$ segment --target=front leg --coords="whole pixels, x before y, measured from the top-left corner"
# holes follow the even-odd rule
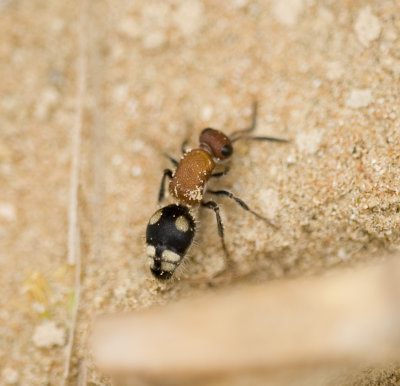
[[[229,166],[227,167],[221,172],[215,173],[210,176],[214,178],[219,178],[226,175],[229,172],[230,168]]]
[[[182,154],[186,154],[187,151],[186,148],[188,141],[188,139],[184,140],[181,146],[181,150]]]

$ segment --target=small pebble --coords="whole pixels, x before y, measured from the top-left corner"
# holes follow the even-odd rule
[[[263,214],[272,221],[277,215],[282,205],[281,204],[278,192],[273,189],[260,189],[258,193],[259,200],[262,205],[259,206],[263,208]]]
[[[134,139],[130,146],[131,151],[135,152],[139,152],[143,150],[145,146],[145,144],[142,140],[138,139]]]
[[[296,24],[299,16],[303,9],[304,4],[302,0],[281,0],[273,2],[272,12],[276,19],[282,24],[288,26],[292,26]]]
[[[129,88],[127,84],[119,84],[114,87],[112,91],[113,99],[114,100],[119,103],[123,102],[127,100],[129,96]]]
[[[341,63],[336,61],[332,62],[328,62],[326,65],[326,74],[328,79],[333,80],[339,79],[343,76],[345,72],[343,67]]]
[[[128,17],[123,19],[119,22],[117,27],[119,32],[123,35],[129,38],[137,38],[141,35],[141,31],[140,26],[135,19],[131,17]]]
[[[63,346],[65,342],[65,331],[63,328],[57,327],[55,321],[46,321],[36,327],[32,338],[33,342],[37,347],[42,348],[49,348],[55,346]]]
[[[203,22],[204,7],[202,3],[197,0],[192,0],[190,1],[182,2],[178,8],[174,13],[173,18],[175,24],[182,34],[188,37],[195,34],[199,32],[203,25],[204,21]]]
[[[207,121],[210,120],[213,114],[213,107],[210,105],[205,105],[202,110],[201,112],[201,116],[203,120]]]
[[[112,165],[117,166],[121,165],[123,162],[123,158],[120,154],[117,154],[113,155],[113,156],[111,160]]]
[[[0,203],[0,220],[4,220],[8,222],[11,222],[16,220],[16,210],[14,206],[12,204],[3,202],[4,203]]]
[[[247,6],[249,2],[248,0],[233,0],[232,4],[233,8],[240,9],[241,9]]]
[[[348,107],[355,108],[365,107],[369,105],[372,101],[372,97],[371,90],[367,89],[355,89],[350,92],[346,101],[346,104]]]
[[[381,31],[381,25],[379,20],[372,12],[370,6],[365,6],[359,13],[354,26],[354,29],[359,40],[365,47],[368,47],[372,41],[376,40],[379,36]]]
[[[133,177],[137,177],[141,175],[142,173],[142,168],[140,166],[136,165],[132,167],[131,172],[131,173]]]
[[[123,284],[115,288],[113,292],[114,292],[114,296],[119,299],[121,299],[125,297],[128,291],[128,288],[126,283],[121,283]]]
[[[16,384],[18,382],[19,378],[18,372],[11,368],[7,367],[3,369],[2,373],[2,377],[5,383],[5,384],[12,385]]]
[[[51,109],[55,107],[59,100],[59,93],[53,87],[47,87],[36,99],[36,104],[34,114],[36,118],[42,121],[48,119]]]
[[[148,50],[152,50],[160,48],[165,45],[167,41],[167,37],[165,33],[161,30],[151,32],[143,37],[142,43],[144,48]]]
[[[296,139],[297,146],[300,152],[310,155],[315,154],[318,150],[322,141],[324,134],[324,130],[318,128],[313,130],[300,132],[297,136]]]

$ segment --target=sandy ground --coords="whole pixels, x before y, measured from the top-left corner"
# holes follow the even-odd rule
[[[68,212],[72,145],[71,134],[76,120],[79,41],[86,43],[87,71],[78,191],[82,293],[72,360],[70,384],[77,384],[80,373],[93,385],[109,384],[93,366],[87,351],[87,339],[93,315],[104,312],[134,310],[212,290],[205,283],[222,268],[223,257],[212,213],[201,212],[198,241],[174,282],[160,285],[151,278],[144,257],[144,233],[147,220],[157,207],[156,199],[163,168],[170,166],[163,152],[179,157],[180,144],[187,137],[193,147],[202,128],[210,126],[230,132],[248,125],[253,100],[260,102],[257,134],[291,138],[291,144],[237,143],[229,174],[214,185],[231,190],[256,210],[273,219],[281,228],[276,231],[226,200],[221,200],[228,248],[239,268],[241,282],[265,281],[319,273],[339,265],[352,266],[398,248],[400,211],[399,146],[400,13],[397,0],[361,2],[342,0],[336,2],[308,0],[215,2],[210,0],[133,2],[128,0],[88,2],[82,35],[79,31],[80,2],[0,0],[0,280],[2,292],[0,303],[0,379],[2,384],[57,385],[62,383],[67,339],[74,305],[74,268],[67,264]],[[367,369],[340,383],[366,385],[400,384],[400,368],[392,365],[384,369]],[[204,279],[204,284],[194,283],[192,279]]]

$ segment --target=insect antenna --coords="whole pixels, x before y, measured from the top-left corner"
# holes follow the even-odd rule
[[[256,128],[257,121],[258,101],[253,101],[253,106],[252,121],[249,127],[245,129],[234,131],[230,136],[231,142],[233,142],[243,137],[247,137],[245,136]]]
[[[230,137],[231,143],[233,143],[241,139],[261,141],[267,141],[285,143],[290,142],[290,140],[279,138],[263,136],[249,136],[248,134],[252,132],[255,128],[257,123],[258,101],[254,101],[253,106],[252,121],[249,127],[245,129],[236,131],[232,133]]]
[[[287,143],[291,141],[288,139],[278,138],[274,137],[258,136],[253,136],[255,137],[249,136],[239,136],[241,137],[237,137],[231,140],[232,143],[238,141],[236,140],[244,139],[248,140],[265,141],[277,142],[282,143]]]

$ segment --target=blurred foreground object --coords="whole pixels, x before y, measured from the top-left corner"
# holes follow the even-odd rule
[[[257,286],[237,287],[215,294],[129,314],[100,317],[95,323],[92,341],[92,347],[96,364],[105,372],[112,375],[130,375],[162,380],[167,379],[229,374],[242,372],[284,370],[306,366],[384,364],[400,358],[400,262],[393,260],[379,266],[344,271],[320,277],[275,282]]]

